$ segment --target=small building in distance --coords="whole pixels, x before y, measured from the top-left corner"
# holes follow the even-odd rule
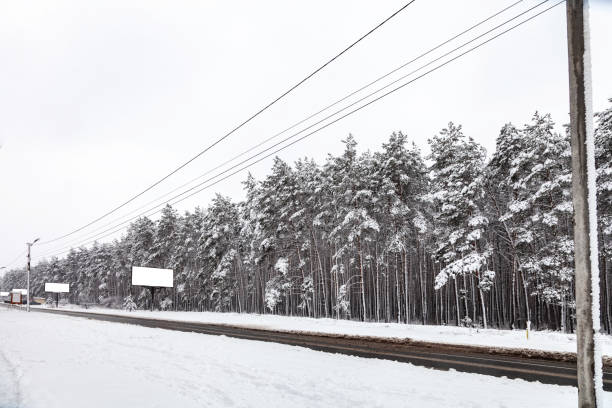
[[[26,304],[27,302],[27,289],[13,289],[10,293],[10,303],[13,304]]]

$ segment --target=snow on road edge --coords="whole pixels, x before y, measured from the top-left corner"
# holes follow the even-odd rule
[[[482,329],[478,330],[452,326],[412,325],[393,323],[376,323],[329,319],[319,319],[270,315],[204,312],[156,312],[144,311],[128,312],[120,310],[96,308],[84,310],[73,304],[65,309],[76,312],[106,314],[195,323],[204,323],[273,331],[333,336],[345,336],[367,338],[374,340],[401,342],[430,342],[456,346],[486,348],[490,352],[500,354],[519,354],[533,357],[554,358],[564,360],[575,360],[576,340],[575,335],[548,331],[530,332],[530,340],[526,339],[524,331],[512,330]],[[601,347],[607,364],[612,364],[612,336],[601,335]]]

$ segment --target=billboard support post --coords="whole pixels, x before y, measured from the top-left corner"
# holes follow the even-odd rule
[[[151,295],[151,301],[150,310],[153,311],[154,309],[154,301],[155,287],[153,286],[150,287]]]

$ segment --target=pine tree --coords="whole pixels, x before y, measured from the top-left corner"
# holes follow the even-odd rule
[[[177,212],[168,204],[161,210],[161,216],[157,224],[147,263],[152,266],[160,268],[172,267],[172,255],[175,251],[177,243],[178,217]]]
[[[240,227],[237,207],[230,199],[217,194],[207,211],[204,222],[200,248],[202,260],[206,269],[204,277],[204,283],[207,288],[206,293],[215,311],[226,311],[230,309],[232,298],[236,290],[235,279],[236,261],[238,249],[237,244]]]
[[[436,277],[435,286],[437,290],[446,285],[450,277],[454,280],[457,312],[457,323],[459,323],[459,295],[457,277],[461,275],[463,282],[461,296],[464,302],[464,321],[468,322],[476,317],[476,300],[472,294],[473,318],[469,320],[468,299],[468,282],[474,288],[472,274],[476,277],[482,311],[483,325],[487,327],[485,304],[483,292],[488,290],[495,273],[487,268],[488,251],[482,239],[489,220],[483,212],[481,203],[483,194],[483,181],[481,177],[485,155],[483,148],[462,133],[460,126],[449,123],[448,128],[444,129],[430,140],[432,167],[432,195],[437,208],[438,227],[435,232],[438,242],[436,253],[438,258],[444,265]]]
[[[371,156],[368,152],[360,158],[357,157],[356,147],[357,143],[351,134],[344,140],[345,148],[343,155],[328,163],[328,171],[332,172],[333,178],[337,181],[333,187],[335,228],[331,231],[329,236],[338,247],[335,257],[343,258],[348,256],[348,265],[352,267],[347,269],[350,273],[354,267],[356,275],[351,275],[344,284],[348,286],[348,281],[354,276],[358,279],[361,304],[361,318],[365,321],[369,320],[368,305],[366,298],[366,284],[368,277],[367,273],[371,267],[366,254],[367,249],[379,229],[378,224],[370,213],[373,197],[371,189],[372,185],[372,170]]]
[[[122,305],[122,309],[131,312],[137,310],[137,306],[133,299],[134,298],[130,295],[129,295],[125,297]]]
[[[612,285],[610,281],[612,277],[612,106],[602,112],[596,114],[597,126],[595,130],[595,150],[597,173],[597,198],[598,224],[600,255],[600,272],[602,287],[602,301],[603,310],[612,311]],[[609,313],[602,313],[603,327],[606,327],[608,333],[612,332],[612,318]],[[612,102],[612,97],[608,102]]]

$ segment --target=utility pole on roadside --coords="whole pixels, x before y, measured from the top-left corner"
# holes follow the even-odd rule
[[[27,299],[27,304],[26,308],[27,312],[30,312],[30,298],[31,300],[30,291],[30,274],[31,252],[31,247],[41,238],[36,238],[33,242],[29,243],[26,243],[27,247],[27,295],[26,293]]]
[[[566,0],[570,105],[570,119],[572,166],[572,191],[574,211],[575,288],[576,294],[577,378],[578,386],[578,404],[580,408],[601,406],[603,402],[602,373],[602,359],[596,344],[600,327],[599,294],[599,278],[596,203],[596,181],[592,106],[588,6],[588,0]]]

